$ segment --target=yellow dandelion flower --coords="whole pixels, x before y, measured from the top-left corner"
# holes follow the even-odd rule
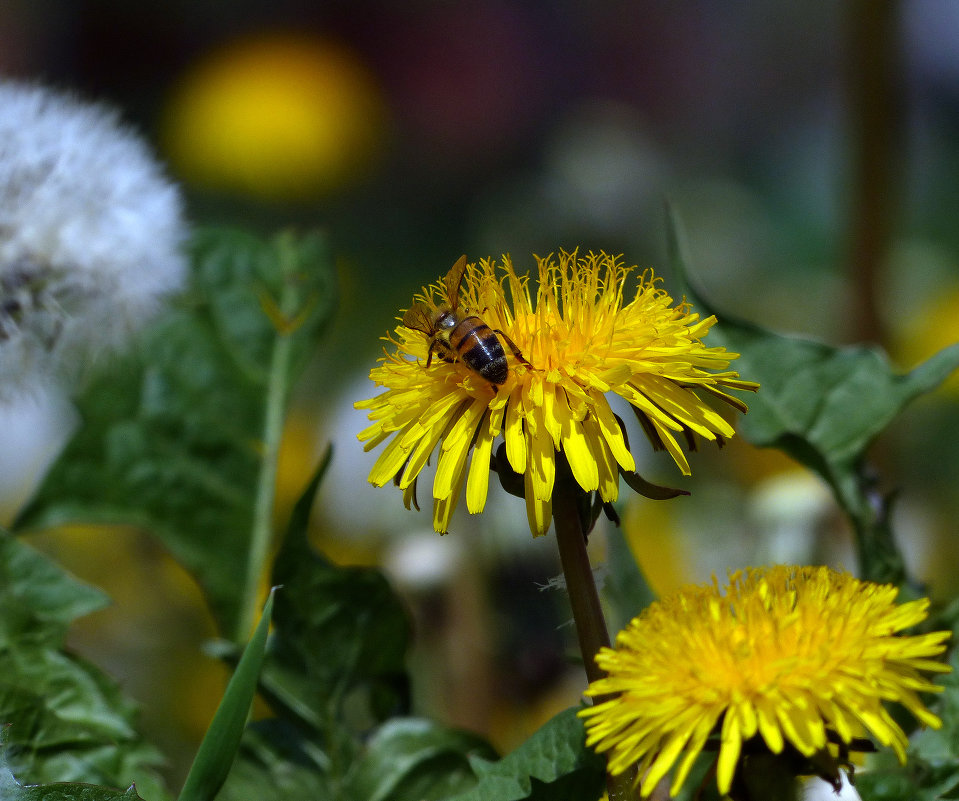
[[[551,523],[551,503],[559,458],[564,459],[581,491],[598,494],[604,504],[617,500],[620,472],[633,475],[636,465],[623,427],[606,398],[610,392],[628,400],[654,448],[667,450],[684,475],[691,472],[680,442],[695,448],[695,435],[720,443],[734,433],[732,426],[704,399],[712,396],[744,412],[746,406],[724,390],[758,388],[727,368],[737,354],[702,343],[715,318],[701,319],[685,302],[676,305],[648,270],[640,275],[635,293],[628,301],[626,285],[630,270],[616,257],[603,253],[579,256],[576,251],[538,259],[538,286],[517,275],[508,255],[499,266],[488,258],[467,266],[463,257],[443,281],[424,288],[389,341],[392,346],[369,375],[385,391],[354,406],[367,410],[372,424],[358,435],[367,450],[389,441],[370,472],[369,481],[379,487],[393,480],[404,492],[406,507],[415,502],[416,479],[434,452],[439,451],[433,488],[435,530],[445,533],[465,482],[468,511],[480,513],[486,504],[494,441],[502,437],[509,469],[521,477],[531,532],[544,534]],[[468,324],[435,333],[437,310],[455,310],[458,321],[473,314]],[[497,364],[483,376],[475,368],[480,365],[496,357]],[[487,349],[469,354],[479,344]]]
[[[728,586],[692,586],[650,606],[618,635],[615,648],[602,648],[595,660],[607,676],[591,683],[587,694],[606,699],[579,712],[586,720],[587,744],[609,755],[608,771],[617,775],[636,764],[645,795],[679,762],[671,792],[679,792],[696,758],[711,737],[718,737],[717,783],[720,793],[729,792],[744,742],[757,735],[772,754],[780,754],[788,745],[807,758],[824,751],[830,742],[852,743],[854,736],[865,731],[881,744],[891,747],[903,762],[908,739],[882,702],[899,702],[924,724],[938,728],[941,721],[925,707],[918,693],[942,690],[921,675],[921,671],[948,672],[950,668],[932,658],[944,652],[950,632],[896,636],[925,619],[929,604],[926,598],[896,606],[897,587],[862,581],[826,567],[777,567],[732,573]]]

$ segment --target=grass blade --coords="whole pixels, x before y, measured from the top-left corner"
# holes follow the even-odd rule
[[[272,612],[274,588],[265,606],[260,620],[243,654],[229,683],[211,724],[199,748],[179,797],[177,801],[212,801],[222,786],[231,768],[238,750],[249,712],[257,687],[259,675],[264,659]]]

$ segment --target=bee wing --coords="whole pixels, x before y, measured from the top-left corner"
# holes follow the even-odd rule
[[[467,257],[464,253],[456,262],[449,271],[444,280],[449,306],[450,308],[455,310],[458,306],[459,298],[458,300],[459,291],[467,266]]]
[[[405,327],[422,332],[428,336],[432,336],[434,329],[432,318],[429,307],[423,303],[415,303],[405,312],[402,323]]]

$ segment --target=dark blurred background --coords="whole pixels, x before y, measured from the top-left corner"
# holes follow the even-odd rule
[[[577,247],[625,254],[627,263],[654,268],[675,291],[665,265],[664,201],[673,202],[686,227],[696,281],[720,308],[778,330],[803,333],[833,343],[874,342],[905,370],[959,337],[959,6],[951,0],[825,3],[623,2],[304,2],[300,0],[134,3],[117,0],[5,0],[0,7],[0,74],[50,83],[117,106],[153,143],[183,188],[193,224],[237,224],[268,234],[287,226],[325,228],[336,252],[341,295],[338,317],[298,395],[285,446],[280,492],[284,504],[297,496],[321,447],[332,440],[337,452],[316,519],[317,542],[340,561],[382,564],[407,595],[419,629],[417,711],[484,731],[503,749],[517,744],[547,715],[576,701],[582,679],[569,670],[563,596],[536,589],[558,571],[550,537],[531,542],[519,500],[496,496],[481,519],[463,517],[446,539],[431,533],[429,513],[406,513],[397,491],[363,487],[372,460],[355,441],[365,419],[351,403],[374,392],[366,377],[386,333],[417,288],[441,276],[457,257],[512,255],[519,269],[533,267],[532,255]],[[77,529],[51,533],[46,544],[79,574],[108,588],[118,604],[79,627],[75,646],[112,671],[143,704],[145,724],[169,755],[176,778],[208,721],[224,676],[197,646],[213,633],[192,582],[142,533]],[[824,488],[785,459],[735,441],[719,458],[711,451],[693,457],[692,498],[667,504],[623,503],[624,529],[657,591],[763,561],[828,561],[854,568],[846,530]],[[941,599],[957,590],[953,544],[959,499],[958,419],[955,381],[905,415],[876,450],[886,486],[903,488],[896,521],[912,568]],[[667,464],[650,457],[642,469],[664,483],[680,483]],[[8,518],[26,491],[21,480],[3,503]]]

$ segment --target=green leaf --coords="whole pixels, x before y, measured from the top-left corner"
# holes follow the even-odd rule
[[[349,788],[363,747],[361,739],[371,724],[391,711],[406,705],[408,693],[404,662],[410,627],[403,608],[377,570],[337,567],[314,551],[308,541],[309,516],[316,491],[331,461],[331,451],[327,451],[292,513],[283,545],[274,562],[273,582],[283,587],[276,599],[273,636],[260,680],[260,691],[278,716],[247,727],[236,764],[217,801],[245,801],[250,798],[273,801],[313,801],[318,798],[356,799]]]
[[[106,684],[93,667],[66,653],[41,646],[21,645],[0,651],[0,707],[4,724],[10,725],[20,738],[29,737],[31,748],[41,751],[134,738],[134,732],[128,720],[130,710],[112,684]],[[84,711],[82,716],[74,714],[78,707]]]
[[[47,558],[0,530],[0,609],[4,610],[0,618],[0,647],[28,639],[36,644],[59,646],[71,621],[109,605],[109,599],[104,593],[69,576]]]
[[[675,215],[671,215],[670,237],[673,266],[685,282],[691,299],[709,314],[717,314],[720,322],[709,333],[710,340],[740,353],[733,366],[747,379],[759,381],[761,387],[743,420],[743,431],[755,445],[780,447],[805,462],[819,459],[828,468],[846,469],[860,460],[871,443],[899,414],[910,401],[935,389],[959,366],[959,343],[948,347],[909,373],[897,374],[879,349],[862,346],[836,347],[806,339],[781,335],[718,312],[688,285],[688,269]]]
[[[920,799],[959,798],[959,651],[953,649],[948,660],[953,672],[938,677],[936,683],[943,687],[943,692],[934,699],[933,711],[941,718],[943,725],[940,729],[925,728],[915,732],[910,741],[907,763],[903,767],[890,753],[881,753],[874,768],[863,775],[859,783],[868,788],[868,798],[883,799],[915,798]],[[957,622],[953,620],[954,636]]]
[[[938,764],[911,758],[902,766],[889,752],[882,752],[872,761],[868,770],[856,771],[854,784],[864,801],[939,801],[956,798],[959,787],[959,772],[954,761]]]
[[[476,779],[470,764],[472,758],[496,759],[495,751],[481,738],[471,733],[449,729],[431,721],[413,718],[398,718],[385,723],[370,739],[353,772],[349,792],[350,796],[358,801],[430,801],[448,798],[475,785]]]
[[[152,768],[160,761],[157,753],[142,742],[134,727],[136,706],[122,695],[117,685],[95,666],[66,651],[62,645],[68,625],[77,617],[100,608],[107,602],[104,594],[77,581],[24,543],[0,531],[0,722],[4,727],[5,756],[13,773],[24,783],[79,782],[122,787],[134,780],[151,790],[152,801],[168,797]]]
[[[257,596],[269,546],[277,451],[288,393],[330,315],[334,296],[331,261],[322,236],[280,236],[269,243],[235,230],[208,230],[197,233],[192,243],[192,284],[178,305],[149,330],[136,354],[93,382],[78,404],[84,422],[17,523],[18,530],[36,529],[66,522],[134,524],[156,533],[179,561],[197,576],[223,629],[238,641],[245,639],[255,620]]]
[[[246,729],[238,758],[225,784],[217,797],[217,801],[316,801],[320,799],[344,799],[340,786],[332,777],[333,770],[327,752],[300,728],[287,721],[270,720],[253,723]]]
[[[236,668],[210,726],[204,737],[177,801],[212,801],[225,781],[236,756],[257,687],[258,679],[264,660],[274,601],[274,590],[267,601],[259,623]]]
[[[815,342],[777,335],[724,317],[717,340],[743,354],[737,362],[738,370],[761,382],[761,390],[743,421],[744,434],[757,445],[778,447],[819,470],[828,481],[844,493],[848,491],[844,482],[875,439],[915,397],[935,389],[959,364],[959,344],[947,348],[909,373],[897,374],[880,351],[865,347],[832,347]]]
[[[325,733],[341,718],[342,706],[349,696],[354,713],[361,709],[365,718],[360,725],[368,725],[407,708],[410,695],[404,661],[410,638],[410,624],[404,607],[378,569],[336,566],[312,548],[307,539],[307,522],[314,491],[328,463],[328,455],[293,512],[289,531],[275,560],[272,581],[285,589],[276,599],[275,632],[270,655],[261,680],[262,690],[272,703],[314,728]]]
[[[315,498],[323,479],[331,464],[333,455],[332,445],[329,445],[320,460],[311,479],[292,509],[284,537],[284,542],[288,542],[291,548],[301,548],[304,543],[308,542],[310,519]]]
[[[122,786],[133,777],[138,791],[149,801],[163,801],[171,797],[163,782],[149,766],[155,766],[162,761],[155,749],[144,744],[137,747],[124,743],[112,743],[94,748],[72,748],[58,751],[43,760],[44,773],[30,780],[59,782],[65,777],[82,777],[88,781],[107,788]]]
[[[917,397],[933,390],[959,366],[959,344],[948,347],[907,374],[895,372],[882,352],[865,346],[835,347],[811,340],[777,334],[718,312],[688,286],[689,273],[678,220],[672,210],[669,217],[669,242],[672,264],[695,304],[709,314],[717,314],[721,322],[710,331],[709,342],[741,354],[732,366],[746,379],[760,382],[760,388],[741,424],[742,436],[759,447],[777,447],[820,475],[827,482],[856,529],[861,571],[866,579],[903,583],[905,570],[888,525],[888,499],[880,497],[865,466],[867,450],[879,434]]]
[[[4,796],[2,801],[138,801],[143,801],[134,787],[124,791],[94,785],[70,783],[58,783],[43,785],[28,786],[18,789],[11,797]]]
[[[513,752],[494,763],[474,756],[470,761],[478,779],[476,787],[453,797],[449,801],[519,801],[530,798],[548,801],[576,798],[585,801],[599,798],[603,791],[605,779],[605,759],[599,756],[585,746],[585,732],[581,721],[576,715],[578,708],[570,708],[556,715]]]

